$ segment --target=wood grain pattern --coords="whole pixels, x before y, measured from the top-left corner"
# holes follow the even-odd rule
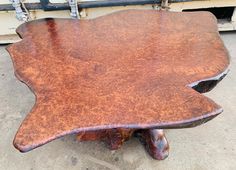
[[[15,137],[14,142],[15,147],[23,152],[28,151],[67,134],[117,128],[135,129],[164,128],[177,128],[192,127],[211,119],[223,111],[219,105],[191,88],[203,81],[218,79],[225,74],[229,63],[228,54],[219,36],[215,17],[208,12],[184,13],[178,13],[150,10],[128,10],[111,14],[91,20],[51,19],[43,19],[30,22],[22,25],[17,29],[17,33],[23,38],[20,42],[11,45],[7,48],[13,60],[16,76],[30,87],[36,97],[36,103],[20,127]]]

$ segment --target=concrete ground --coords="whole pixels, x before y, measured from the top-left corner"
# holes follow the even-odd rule
[[[102,142],[77,142],[75,136],[67,136],[52,142],[39,148],[27,153],[21,153],[13,147],[12,142],[17,129],[24,118],[34,104],[34,96],[27,86],[16,79],[13,73],[13,66],[9,55],[6,51],[4,46],[0,46],[0,170],[88,170],[101,170],[110,169],[114,170],[118,169],[125,170],[152,170],[156,169],[167,170],[231,170],[236,169],[236,75],[236,32],[232,33],[223,33],[222,37],[231,55],[231,71],[221,83],[211,92],[206,95],[213,99],[214,101],[223,106],[224,112],[213,120],[203,125],[193,128],[187,129],[167,130],[166,135],[170,144],[170,155],[166,160],[162,161],[153,160],[145,151],[143,147],[138,140],[134,138],[124,144],[120,150],[114,151],[108,150]]]

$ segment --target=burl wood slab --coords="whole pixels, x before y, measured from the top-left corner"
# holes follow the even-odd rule
[[[36,103],[20,127],[14,139],[14,146],[22,152],[26,152],[65,135],[77,133],[79,140],[106,140],[111,149],[116,149],[133,134],[140,137],[150,154],[157,159],[164,159],[168,154],[168,145],[162,129],[171,128],[183,128],[197,126],[213,118],[222,112],[222,108],[210,99],[199,93],[210,91],[224,76],[227,72],[227,68],[229,63],[228,54],[219,36],[215,17],[208,12],[184,13],[177,13],[149,10],[129,10],[111,14],[91,20],[53,19],[43,19],[30,22],[22,25],[17,29],[17,33],[22,37],[22,41],[11,45],[7,48],[12,58],[17,78],[27,84],[36,96]]]

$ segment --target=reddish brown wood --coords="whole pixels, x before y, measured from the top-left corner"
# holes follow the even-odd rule
[[[149,129],[147,130],[143,130],[139,133],[141,133],[140,138],[141,136],[141,141],[144,145],[149,154],[155,159],[160,160],[162,160],[168,157],[169,153],[169,145],[164,133],[163,130],[159,129]]]
[[[14,64],[15,73],[18,78],[29,86],[36,96],[36,103],[20,127],[15,137],[14,142],[15,147],[23,152],[28,151],[67,134],[121,128],[129,129],[170,128],[176,128],[193,127],[211,119],[222,112],[222,108],[210,99],[191,88],[202,82],[217,80],[225,74],[229,63],[228,54],[219,36],[215,17],[208,12],[184,13],[178,13],[150,10],[129,10],[111,14],[91,20],[51,19],[43,19],[29,22],[20,26],[17,31],[23,40],[8,47],[11,56]]]
[[[124,142],[128,140],[132,135],[134,131],[135,130],[130,129],[126,129],[120,128],[118,129],[113,129],[103,130],[93,131],[83,132],[79,132],[77,138],[79,141],[96,140],[101,140],[105,142],[111,150],[115,150],[120,148]]]

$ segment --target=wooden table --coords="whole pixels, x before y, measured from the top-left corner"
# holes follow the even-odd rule
[[[27,84],[36,96],[36,103],[20,127],[14,139],[14,146],[22,152],[26,152],[67,134],[78,134],[78,140],[104,140],[111,149],[117,149],[134,134],[140,138],[154,159],[163,159],[167,157],[169,146],[162,129],[195,127],[215,117],[222,112],[222,108],[211,100],[200,93],[209,91],[225,76],[228,70],[229,60],[227,51],[220,38],[215,17],[207,12],[179,13],[151,10],[128,10],[111,14],[90,20],[54,19],[44,19],[33,21],[23,24],[17,29],[17,33],[22,37],[22,41],[11,45],[7,48],[12,58],[17,78]]]

